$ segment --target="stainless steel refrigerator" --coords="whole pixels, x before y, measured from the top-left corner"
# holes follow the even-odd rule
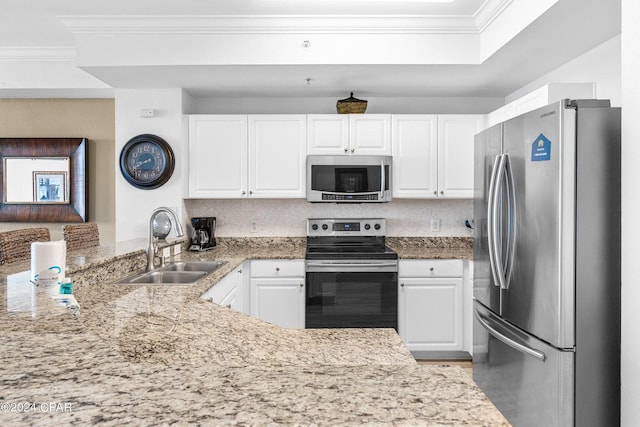
[[[522,115],[487,129],[475,137],[474,252],[474,325],[473,376],[475,381],[514,426],[614,426],[619,424],[620,387],[621,209],[620,168],[620,108],[611,108],[608,100],[564,100]]]

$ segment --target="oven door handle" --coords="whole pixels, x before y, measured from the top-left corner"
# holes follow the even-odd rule
[[[318,267],[365,267],[369,268],[382,267],[397,267],[398,263],[372,263],[367,262],[363,263],[307,263],[307,266]]]
[[[315,262],[306,262],[306,268],[307,272],[339,272],[343,271],[348,272],[369,272],[373,270],[384,270],[388,272],[397,272],[398,266],[397,262],[383,262],[379,263],[363,262],[355,262],[351,263],[347,262],[335,262],[331,263]]]

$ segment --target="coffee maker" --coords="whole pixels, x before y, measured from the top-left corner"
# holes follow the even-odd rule
[[[216,218],[214,217],[195,217],[191,219],[192,230],[191,244],[188,250],[195,251],[201,251],[210,249],[216,246],[215,236]]]

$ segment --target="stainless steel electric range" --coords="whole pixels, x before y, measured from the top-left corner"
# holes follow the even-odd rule
[[[307,220],[307,245],[305,265],[306,271],[306,328],[393,328],[397,330],[398,320],[398,254],[385,246],[386,221],[380,218],[368,219],[338,219],[316,218]]]

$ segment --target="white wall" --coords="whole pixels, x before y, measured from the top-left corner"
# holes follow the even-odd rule
[[[115,94],[115,121],[116,213],[116,241],[121,241],[148,236],[148,225],[151,212],[157,207],[163,206],[174,208],[179,216],[182,210],[183,180],[187,177],[184,160],[187,156],[186,146],[183,130],[183,94],[181,89],[116,89]],[[150,190],[137,189],[126,182],[119,169],[119,158],[121,150],[128,140],[135,136],[148,133],[155,134],[166,140],[173,149],[176,159],[176,164],[173,176],[167,183],[158,189]],[[155,118],[140,118],[140,112],[142,108],[155,110]]]
[[[602,99],[610,99],[613,106],[620,106],[622,97],[621,90],[621,36],[618,35],[569,62],[530,83],[507,96],[505,100],[508,103],[538,88],[550,83],[572,83],[595,82],[596,97]]]
[[[508,42],[558,2],[560,0],[545,0],[527,1],[518,0],[507,3],[505,9],[480,33],[481,43],[481,60],[484,61],[494,54]]]
[[[302,114],[336,114],[336,104],[339,98],[317,97],[286,97],[239,97],[195,98],[186,113],[191,114]],[[420,114],[481,114],[490,112],[504,104],[504,98],[498,97],[367,97],[367,113]],[[346,93],[343,98],[347,98],[350,94]],[[355,92],[354,97],[360,97]]]
[[[640,28],[637,24],[640,20],[640,3],[636,0],[622,0],[622,113],[623,117],[622,188],[623,201],[622,206],[623,223],[622,228],[622,253],[623,257],[622,276],[622,425],[628,427],[640,425],[640,283],[640,229],[637,225],[637,219],[640,214],[640,138],[640,84],[638,79],[640,75]]]

